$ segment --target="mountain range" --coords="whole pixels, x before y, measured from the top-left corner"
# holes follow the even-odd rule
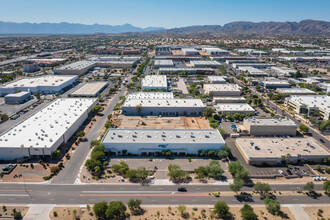
[[[164,35],[169,35],[184,36],[225,34],[234,35],[245,34],[249,35],[253,34],[260,35],[330,35],[330,22],[326,21],[308,20],[303,20],[299,22],[251,22],[241,21],[228,23],[222,26],[220,25],[207,25],[191,26],[178,28],[166,29],[162,27],[153,27],[141,28],[129,24],[119,25],[104,25],[96,24],[90,25],[75,23],[68,23],[64,22],[60,23],[28,23],[0,22],[0,34],[93,34],[97,33],[112,34],[124,33],[128,32],[143,33],[147,32],[148,33]]]

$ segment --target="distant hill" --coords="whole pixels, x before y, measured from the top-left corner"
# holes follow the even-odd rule
[[[219,34],[240,35],[238,34],[247,35],[255,34],[262,35],[325,35],[330,35],[330,22],[325,21],[307,20],[303,20],[299,22],[257,22],[259,23],[241,21],[228,23],[222,26],[220,25],[191,26],[187,27],[170,29],[164,32],[164,34],[175,35],[208,35]]]
[[[256,22],[258,23],[242,21],[228,23],[222,26],[220,25],[209,25],[191,26],[179,28],[167,29],[160,27],[154,27],[142,28],[133,26],[129,24],[119,25],[103,25],[97,24],[89,25],[74,23],[68,23],[64,22],[60,23],[28,23],[0,22],[0,34],[93,34],[97,33],[114,34],[130,32],[141,33],[151,32],[151,34],[170,36],[210,36],[218,34],[237,35],[330,35],[330,22],[313,20],[303,20],[299,22]]]
[[[97,24],[89,25],[74,23],[68,23],[64,22],[60,23],[26,23],[4,22],[0,22],[0,34],[83,34],[106,33],[113,33],[138,32],[147,32],[165,30],[165,28],[159,27],[152,27],[142,28],[133,26],[129,24],[119,25],[103,25]]]

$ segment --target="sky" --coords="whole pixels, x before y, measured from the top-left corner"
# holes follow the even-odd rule
[[[221,25],[235,21],[251,21],[255,22],[264,21],[297,21],[308,19],[330,21],[330,0],[0,0],[0,21],[23,22],[29,22],[36,23],[47,22],[56,23],[63,22],[89,24],[97,24],[119,25],[128,23],[140,27],[163,27],[167,28],[180,27],[194,25]]]

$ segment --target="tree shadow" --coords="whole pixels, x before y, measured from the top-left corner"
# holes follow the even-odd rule
[[[254,202],[253,197],[250,193],[245,192],[241,192],[240,194],[235,195],[235,198],[240,202]]]
[[[317,199],[323,195],[320,193],[318,193],[314,191],[311,192],[306,192],[306,195],[310,197],[310,198]]]

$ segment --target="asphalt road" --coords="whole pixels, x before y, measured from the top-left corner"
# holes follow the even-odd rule
[[[97,139],[99,137],[101,129],[103,128],[107,120],[107,115],[112,113],[115,106],[119,101],[119,97],[123,95],[127,88],[122,86],[120,91],[114,96],[110,103],[107,107],[104,112],[104,116],[98,119],[86,136],[89,142],[82,142],[65,167],[51,182],[53,184],[73,184],[75,181],[78,174],[80,168],[83,164],[85,159],[90,151],[90,141]],[[129,82],[132,77],[128,77]]]
[[[178,192],[176,185],[168,186],[153,186],[131,185],[96,185],[92,184],[86,185],[73,185],[51,184],[32,184],[28,185],[20,184],[0,184],[0,203],[13,204],[93,204],[102,201],[109,201],[120,200],[127,203],[130,198],[137,198],[142,200],[144,204],[209,204],[211,205],[218,201],[225,201],[229,204],[239,204],[245,202],[260,204],[263,202],[258,195],[242,197],[236,196],[225,196],[215,197],[207,195],[210,192],[230,191],[228,185],[221,185],[191,186],[193,185],[186,186],[188,192]],[[330,197],[324,195],[317,198],[312,198],[305,195],[297,196],[278,196],[277,199],[283,204],[293,204],[330,203]],[[280,191],[302,190],[303,185],[278,185],[272,187],[273,190]],[[244,191],[252,193],[252,188],[245,187]],[[321,190],[322,185],[316,185],[314,190]]]

